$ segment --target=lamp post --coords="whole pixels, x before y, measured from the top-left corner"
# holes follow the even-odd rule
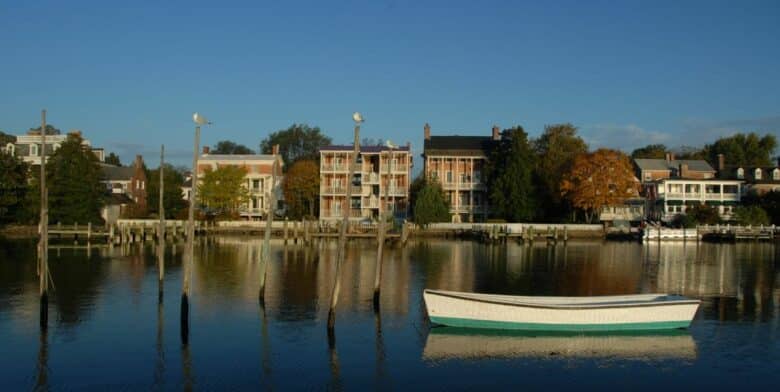
[[[360,151],[359,138],[360,127],[364,120],[362,116],[359,112],[354,112],[352,118],[355,123],[354,134],[354,144],[352,161],[349,166],[348,173],[346,195],[346,201],[347,205],[343,214],[343,218],[340,229],[336,268],[334,277],[335,281],[333,287],[328,317],[327,329],[330,344],[335,344],[335,336],[334,332],[335,322],[335,311],[338,300],[340,288],[340,271],[342,263],[346,253],[346,239],[347,229],[351,212],[352,180]]]
[[[181,329],[183,343],[187,344],[188,334],[188,314],[189,308],[188,301],[191,288],[190,284],[193,266],[194,252],[194,238],[195,234],[194,219],[194,213],[197,196],[197,191],[198,175],[197,168],[201,126],[212,124],[206,118],[198,113],[193,113],[193,120],[196,125],[195,129],[193,159],[192,164],[192,186],[189,203],[186,257],[184,264],[181,310]]]

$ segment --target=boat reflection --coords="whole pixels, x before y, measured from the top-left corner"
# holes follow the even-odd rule
[[[503,331],[476,331],[468,329],[445,327],[437,327],[430,329],[423,352],[423,360],[430,360],[512,358],[547,357],[555,356],[574,358],[666,359],[677,359],[692,360],[697,358],[696,342],[686,330],[647,332],[589,333],[585,334]]]

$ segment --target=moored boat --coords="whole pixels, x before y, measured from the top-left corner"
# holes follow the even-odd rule
[[[688,328],[700,304],[699,300],[674,295],[660,294],[650,294],[584,297],[564,297],[518,296],[457,292],[426,289],[423,294],[429,318],[432,323],[452,327],[544,331],[631,331]]]

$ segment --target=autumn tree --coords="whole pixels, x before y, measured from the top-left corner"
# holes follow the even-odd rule
[[[633,150],[631,154],[631,159],[664,159],[669,151],[666,145],[662,144],[651,144],[646,146],[639,148]]]
[[[244,155],[253,154],[256,153],[251,149],[244,145],[233,142],[227,140],[223,140],[214,145],[210,152],[213,154]]]
[[[320,183],[319,166],[314,160],[299,160],[290,167],[284,177],[282,185],[288,216],[293,219],[299,219],[305,216],[313,217],[317,215],[318,204],[319,200],[319,189]]]
[[[236,216],[241,205],[249,200],[249,193],[247,188],[243,186],[244,184],[247,171],[244,167],[230,165],[221,167],[215,170],[207,169],[198,186],[198,193],[199,201],[209,214],[226,216],[231,218]]]
[[[181,170],[178,170],[169,164],[165,164],[163,172],[164,187],[163,192],[163,205],[165,213],[165,217],[171,219],[182,216],[188,205],[187,201],[182,197],[182,186],[184,182],[184,176]],[[147,204],[149,213],[157,214],[159,216],[159,168],[147,171]]]
[[[23,206],[28,188],[27,183],[27,178],[28,166],[19,158],[6,153],[0,148],[0,225],[18,220],[19,213]]]
[[[570,170],[564,177],[561,183],[561,194],[571,202],[573,206],[584,211],[588,222],[592,222],[594,216],[598,214],[604,206],[621,204],[624,200],[638,194],[639,183],[635,178],[632,166],[628,156],[619,151],[608,149],[599,149],[594,152],[580,155],[576,158]]]
[[[449,204],[441,185],[436,179],[421,177],[422,179],[418,184],[419,190],[415,195],[413,207],[413,216],[414,220],[418,225],[425,226],[431,223],[442,222],[446,222],[450,221]]]
[[[567,202],[561,197],[560,184],[564,173],[569,171],[576,156],[587,152],[587,146],[583,139],[577,135],[577,128],[569,123],[563,124],[547,125],[542,135],[532,143],[536,154],[535,175],[535,181],[538,185],[539,199],[544,214],[549,218],[559,218],[565,216],[570,208]]]
[[[513,222],[527,221],[533,219],[536,214],[535,188],[533,183],[534,153],[528,140],[528,136],[522,127],[518,126],[513,128],[502,131],[501,140],[491,154],[485,172],[487,180],[488,194],[493,214],[497,217]]]
[[[331,139],[323,134],[319,127],[310,127],[305,124],[294,124],[284,130],[279,130],[270,134],[267,138],[262,141],[260,145],[260,149],[263,154],[270,154],[274,145],[278,144],[280,153],[284,164],[283,168],[288,168],[295,161],[305,159],[319,161],[319,149],[332,143]]]

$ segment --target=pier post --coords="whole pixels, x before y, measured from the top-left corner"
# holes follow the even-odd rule
[[[288,242],[288,225],[289,221],[287,217],[286,216],[283,225],[283,236],[284,244],[286,245]]]

